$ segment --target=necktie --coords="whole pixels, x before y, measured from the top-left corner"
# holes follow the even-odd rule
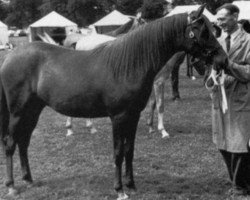
[[[229,35],[225,38],[227,51],[228,53],[230,49],[230,42],[231,36]]]

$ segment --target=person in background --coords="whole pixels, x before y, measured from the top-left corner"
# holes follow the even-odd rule
[[[241,24],[243,29],[248,33],[250,33],[250,24],[249,20],[245,19],[242,19],[237,22]]]
[[[223,32],[221,36],[218,40],[228,55],[228,65],[225,70],[226,74],[225,87],[228,104],[228,109],[225,115],[222,111],[221,104],[221,95],[219,87],[213,91],[212,106],[212,122],[213,140],[222,155],[228,170],[229,176],[232,183],[232,187],[229,191],[231,196],[244,196],[250,194],[250,154],[248,151],[247,145],[250,137],[250,34],[246,33],[238,23],[239,8],[232,4],[227,3],[217,9],[217,25],[221,28]]]

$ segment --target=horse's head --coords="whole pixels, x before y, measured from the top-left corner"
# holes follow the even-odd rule
[[[199,9],[189,14],[188,19],[188,23],[187,27],[185,31],[185,39],[184,46],[185,50],[195,57],[199,58],[206,61],[209,65],[213,63],[217,68],[224,68],[227,64],[228,60],[227,59],[227,55],[221,46],[218,42],[214,35],[214,29],[212,23],[202,14],[205,8],[205,5],[201,5]]]

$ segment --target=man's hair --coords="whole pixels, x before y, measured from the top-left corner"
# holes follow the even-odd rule
[[[224,9],[228,10],[230,14],[234,14],[235,13],[239,14],[240,10],[239,9],[236,5],[230,3],[226,3],[220,7],[216,9],[216,13],[221,10]]]

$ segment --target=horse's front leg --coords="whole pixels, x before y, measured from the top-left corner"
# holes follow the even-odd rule
[[[93,126],[93,124],[92,120],[88,118],[87,120],[86,118],[86,127],[90,127],[91,129],[90,130],[91,134],[97,133],[97,129]]]
[[[171,77],[172,93],[172,100],[178,100],[180,99],[179,88],[179,73],[180,65],[177,61],[177,64],[176,62],[171,73]]]
[[[125,155],[126,171],[126,175],[125,173],[126,179],[126,185],[131,191],[135,192],[136,190],[136,188],[133,175],[133,166],[134,150],[134,146],[136,133],[138,122],[140,117],[140,113],[133,114],[129,119],[128,125],[126,129],[125,140]]]
[[[112,122],[113,132],[114,156],[115,168],[115,173],[114,188],[118,194],[118,200],[128,199],[127,198],[129,197],[124,193],[123,189],[122,180],[122,165],[124,158],[124,153],[126,157],[126,175],[128,179],[127,183],[127,187],[135,189],[135,186],[133,176],[133,169],[132,165],[133,159],[134,141],[136,129],[139,117],[139,114],[133,115],[125,115],[121,114],[123,115],[118,115],[111,118]]]
[[[195,80],[196,79],[194,75],[193,74],[193,65],[191,63],[194,58],[192,58],[188,53],[187,55],[186,63],[187,67],[187,76],[193,80]]]
[[[165,130],[164,123],[164,90],[165,80],[161,79],[158,79],[158,80],[154,82],[154,89],[155,93],[156,103],[158,118],[158,127],[157,125],[158,131],[160,131],[162,135],[162,138],[168,138],[169,136],[168,132]]]

